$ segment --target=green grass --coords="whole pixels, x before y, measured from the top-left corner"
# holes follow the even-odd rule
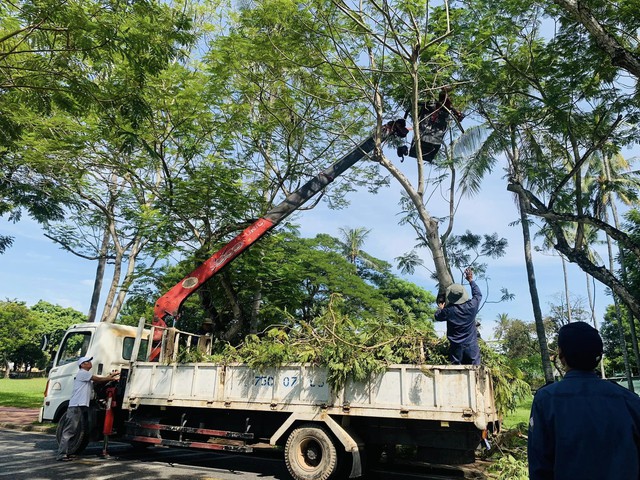
[[[518,406],[514,412],[510,412],[504,416],[503,423],[503,428],[507,429],[512,428],[521,423],[528,424],[531,406],[532,404],[533,396],[531,396],[521,402]]]
[[[42,405],[45,386],[47,379],[43,378],[17,379],[12,379],[0,378],[0,406],[9,407],[34,408],[38,408]]]

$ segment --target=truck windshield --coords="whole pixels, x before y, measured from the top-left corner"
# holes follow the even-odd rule
[[[57,366],[64,365],[76,361],[87,352],[91,338],[91,332],[86,331],[84,332],[74,332],[69,334],[65,339],[58,355]]]

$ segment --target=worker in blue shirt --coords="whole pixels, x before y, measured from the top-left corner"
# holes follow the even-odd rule
[[[640,397],[619,385],[600,378],[594,371],[602,357],[603,349],[602,340],[596,329],[584,322],[574,322],[561,327],[558,336],[558,356],[566,372],[563,381],[549,384],[538,390],[533,400],[529,425],[528,444],[529,480],[575,479],[586,480],[638,480],[640,476]]]
[[[480,365],[481,359],[478,341],[478,335],[476,321],[476,317],[482,297],[480,290],[473,278],[473,271],[468,267],[463,274],[471,286],[472,296],[470,300],[464,285],[458,284],[452,284],[446,290],[444,298],[438,298],[438,309],[435,314],[435,321],[447,321],[447,337],[450,343],[449,357],[452,364]]]

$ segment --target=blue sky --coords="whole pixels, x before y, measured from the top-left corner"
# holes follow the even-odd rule
[[[15,237],[14,245],[0,257],[0,298],[22,300],[31,306],[41,299],[87,313],[90,300],[96,264],[63,251],[46,238],[37,224],[28,219],[12,224],[1,218],[0,231]],[[489,261],[489,301],[498,301],[502,286],[515,294],[515,300],[504,303],[486,303],[480,313],[483,339],[491,339],[498,314],[506,313],[511,317],[532,322],[533,317],[524,264],[520,225],[508,226],[519,217],[511,194],[507,192],[499,171],[487,180],[482,192],[473,198],[463,200],[457,212],[454,234],[463,234],[467,229],[477,234],[491,234],[496,232],[510,242],[504,258]],[[318,233],[326,233],[339,237],[341,227],[351,228],[364,227],[371,230],[364,246],[364,250],[393,264],[395,258],[411,250],[415,242],[415,234],[409,226],[398,226],[400,187],[392,180],[392,185],[375,195],[362,191],[356,192],[349,197],[351,207],[338,211],[330,210],[323,204],[312,210],[299,213],[289,219],[300,225],[301,235],[311,237]],[[549,303],[558,304],[564,288],[561,259],[549,253],[534,252],[534,259],[543,315],[549,311]],[[587,291],[585,274],[575,265],[568,264],[571,296],[584,298],[586,307]],[[597,321],[601,323],[606,306],[611,302],[611,297],[605,295],[605,286],[595,283]],[[426,269],[420,269],[413,275],[404,277],[435,293],[436,288]],[[446,210],[438,200],[439,191],[427,205],[430,213],[436,217],[446,215]],[[428,252],[421,248],[420,253],[427,266],[431,264]],[[411,175],[411,158],[401,165]],[[487,286],[483,283],[478,283],[486,298]],[[444,325],[437,324],[437,331],[444,333]]]

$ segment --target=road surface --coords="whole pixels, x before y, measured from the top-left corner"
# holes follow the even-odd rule
[[[108,449],[111,458],[104,459],[100,457],[103,445],[99,443],[91,443],[82,455],[70,462],[55,461],[56,440],[54,435],[35,432],[27,432],[3,429],[0,433],[0,480],[76,480],[134,479],[139,480],[233,480],[243,479],[278,480],[291,480],[281,457],[273,454],[232,455],[177,449],[153,448],[143,451],[136,451],[130,445],[122,443],[111,443]]]

